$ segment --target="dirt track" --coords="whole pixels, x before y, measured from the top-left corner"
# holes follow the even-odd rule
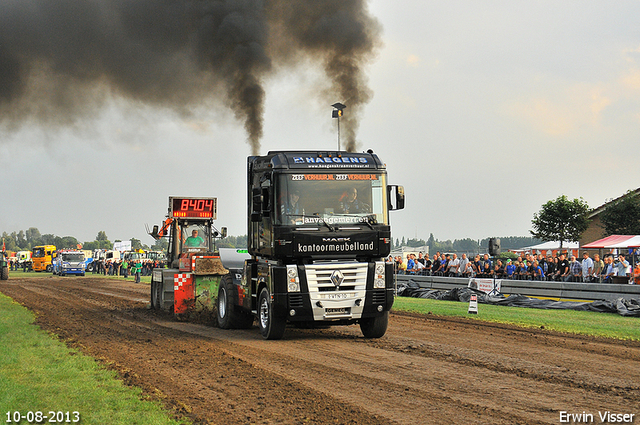
[[[147,309],[148,285],[110,279],[61,277],[27,279],[14,275],[0,284],[0,291],[37,313],[39,325],[119,371],[125,382],[143,388],[150,396],[160,399],[178,416],[187,416],[197,423],[232,424],[258,423],[369,424],[507,424],[560,423],[560,412],[593,414],[595,423],[600,423],[598,412],[635,414],[633,423],[640,423],[640,343],[603,340],[454,319],[392,314],[387,335],[379,340],[364,340],[357,326],[315,330],[288,328],[282,341],[262,341],[257,329],[227,331],[202,325],[175,321],[171,316]]]

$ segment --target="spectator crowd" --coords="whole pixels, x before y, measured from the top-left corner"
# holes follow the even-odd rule
[[[128,261],[125,259],[109,259],[107,260],[95,260],[93,266],[92,273],[113,276],[122,276],[126,278],[130,275],[134,275],[138,273],[142,276],[151,276],[153,268],[161,268],[165,266],[163,261],[145,259]]]
[[[90,264],[87,272],[91,271],[94,274],[99,274],[113,276],[122,276],[126,278],[133,275],[138,283],[140,276],[151,276],[153,268],[162,268],[166,264],[162,261],[146,259],[128,261],[125,259],[109,259],[107,260],[96,260]],[[23,272],[33,271],[32,264],[32,260],[19,262],[14,258],[8,260],[9,267],[11,271],[17,271],[21,268]]]
[[[601,260],[599,254],[595,254],[593,260],[588,252],[584,252],[580,262],[573,254],[569,258],[563,253],[545,256],[541,254],[536,255],[528,254],[523,257],[519,256],[514,260],[491,259],[488,254],[477,255],[471,260],[463,253],[460,259],[456,254],[446,254],[438,252],[430,258],[429,254],[422,255],[421,251],[416,259],[415,254],[408,254],[406,261],[400,256],[394,258],[390,256],[389,261],[394,263],[395,273],[427,276],[470,277],[522,280],[555,281],[593,283],[613,283],[614,276],[629,277],[629,283],[640,283],[640,262],[630,270],[630,265],[624,254],[619,254],[616,259],[612,254],[605,255]]]

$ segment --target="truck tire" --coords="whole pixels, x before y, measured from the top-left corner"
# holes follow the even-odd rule
[[[216,314],[219,327],[223,329],[248,329],[252,327],[253,323],[253,316],[251,313],[242,311],[238,302],[238,290],[230,275],[226,275],[221,278],[218,294]]]
[[[160,291],[162,290],[162,282],[159,282],[152,280],[151,285],[151,291],[150,298],[152,310],[153,309],[157,310],[162,308]]]
[[[46,268],[46,272],[50,273],[51,271],[52,273],[52,267],[51,265],[47,265]]]
[[[363,334],[365,338],[379,338],[383,336],[386,332],[388,326],[389,312],[387,311],[380,316],[362,319],[360,321],[360,327]]]
[[[261,333],[264,339],[271,340],[278,340],[282,338],[284,334],[286,323],[285,319],[276,317],[274,317],[273,310],[270,300],[271,299],[268,288],[263,288],[260,293],[258,301],[258,322]]]
[[[0,275],[0,280],[8,280],[8,274],[9,276],[8,267],[5,266],[1,268]]]

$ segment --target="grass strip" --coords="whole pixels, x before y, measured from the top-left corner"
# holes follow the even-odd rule
[[[177,424],[157,402],[142,399],[142,391],[137,388],[128,387],[117,379],[117,374],[104,368],[92,358],[68,347],[33,324],[35,318],[34,314],[5,295],[0,294],[0,422],[13,424],[14,413],[42,412],[46,417],[51,412],[79,412],[80,424]],[[69,418],[72,424],[76,416],[70,413]],[[30,423],[25,418],[19,423]],[[48,418],[40,423],[49,423]]]
[[[611,313],[606,313],[566,310],[539,309],[482,304],[478,303],[478,314],[468,314],[468,303],[404,297],[396,297],[393,307],[393,311],[405,311],[423,314],[432,314],[440,316],[448,316],[463,317],[475,320],[510,324],[525,327],[541,328],[563,332],[626,340],[640,340],[640,319],[636,317],[626,317]]]

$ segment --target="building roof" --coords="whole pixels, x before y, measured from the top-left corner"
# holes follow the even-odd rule
[[[624,198],[630,196],[640,195],[640,188],[639,188],[632,191],[628,192],[621,196],[617,198],[613,199],[590,211],[588,218],[591,219],[596,216],[598,215],[607,208],[607,206]]]

